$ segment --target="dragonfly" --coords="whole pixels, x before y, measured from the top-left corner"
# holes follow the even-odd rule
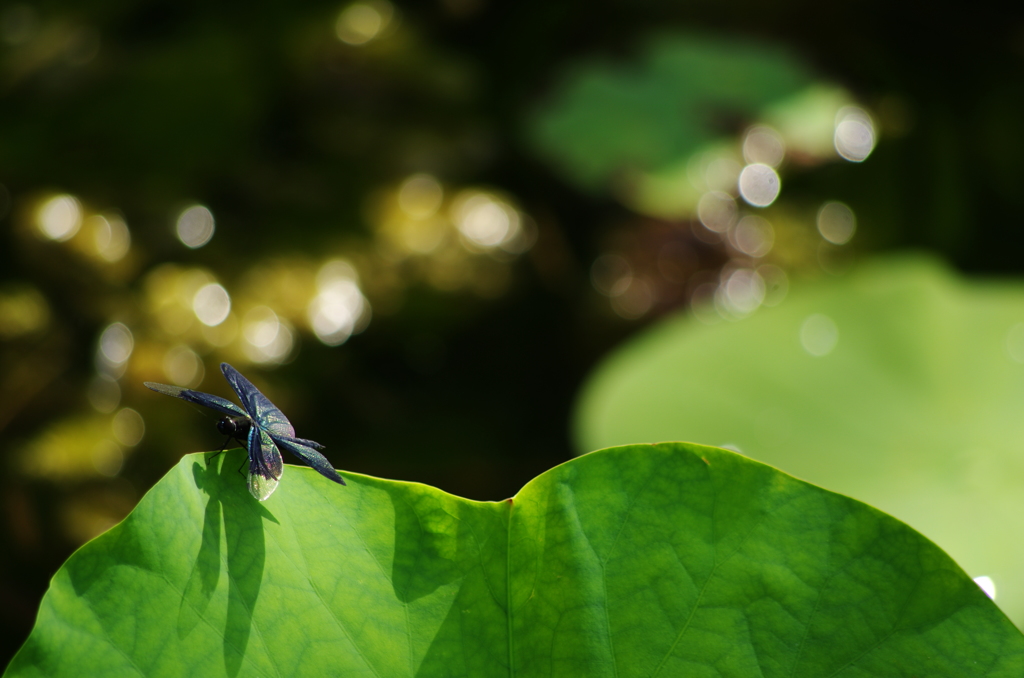
[[[248,490],[259,502],[268,499],[277,488],[283,471],[283,464],[280,449],[286,450],[327,478],[341,485],[347,484],[319,451],[325,447],[314,441],[295,437],[294,428],[284,414],[242,374],[226,362],[221,364],[221,371],[241,402],[242,407],[224,398],[182,387],[149,382],[143,382],[149,389],[218,411],[225,415],[217,424],[219,432],[241,442],[248,449]]]

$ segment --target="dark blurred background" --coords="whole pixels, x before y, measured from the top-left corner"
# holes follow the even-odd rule
[[[966,273],[1020,274],[1024,197],[1024,11],[1000,15],[977,3],[954,14],[874,3],[564,2],[469,0],[272,3],[120,2],[11,2],[0,6],[0,479],[0,661],[4,665],[27,635],[48,580],[76,547],[118,522],[182,454],[221,446],[213,415],[143,389],[146,379],[230,395],[217,366],[231,361],[289,415],[299,435],[323,442],[334,465],[349,471],[427,483],[468,498],[498,501],[574,453],[567,430],[575,392],[600,356],[651,321],[700,301],[704,312],[739,318],[784,295],[789,280],[836,274],[864,253],[910,247],[934,250]]]

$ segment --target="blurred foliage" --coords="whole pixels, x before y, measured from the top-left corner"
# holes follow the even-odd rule
[[[703,36],[672,36],[651,40],[639,63],[622,65],[617,61],[591,64],[573,63],[573,72],[554,89],[559,98],[540,109],[533,118],[530,132],[539,153],[551,156],[571,179],[588,188],[604,185],[626,170],[654,171],[685,159],[704,144],[739,134],[768,107],[810,86],[813,81],[804,63],[777,49],[760,47],[741,40],[716,40]]]
[[[789,280],[841,271],[859,251],[914,245],[936,248],[967,270],[1019,272],[1020,160],[1024,156],[1021,20],[1013,14],[994,25],[984,15],[913,17],[913,39],[893,7],[798,4],[556,3],[483,0],[276,4],[52,2],[0,6],[0,454],[7,470],[0,484],[0,539],[11,546],[0,563],[0,608],[5,658],[23,641],[49,577],[73,549],[123,518],[141,496],[183,453],[220,446],[211,418],[167,404],[140,387],[143,380],[184,383],[229,396],[214,367],[227,358],[287,412],[300,435],[319,440],[337,467],[389,477],[420,480],[477,500],[510,496],[527,480],[572,454],[566,431],[572,395],[598,356],[653,317],[713,299],[726,318],[737,319],[784,298]],[[682,80],[703,83],[687,101],[705,113],[696,129],[668,121],[636,149],[621,130],[647,131],[647,111],[602,98],[599,106],[618,115],[588,129],[630,158],[653,157],[651,167],[614,169],[585,192],[565,180],[557,136],[537,141],[536,116],[554,102],[571,101],[574,74],[592,72],[597,63],[615,87],[625,72],[654,95]],[[750,204],[710,169],[741,165],[752,124],[773,127],[791,149],[775,167],[783,187],[778,200],[764,208]],[[839,127],[811,114],[855,104],[875,128],[877,144],[863,162],[796,153],[803,132]],[[846,245],[827,238],[820,214],[829,204],[847,208],[856,236]],[[712,230],[695,213],[701,196],[718,189],[729,219]],[[686,63],[714,64],[723,77],[706,78],[648,60],[654,54],[686,54]],[[751,78],[726,66],[751,63],[764,96],[733,85]]]
[[[840,278],[794,285],[785,304],[737,322],[705,325],[692,316],[673,319],[632,340],[601,365],[583,390],[575,421],[578,452],[624,443],[686,440],[729,447],[822,486],[865,501],[913,525],[950,553],[973,576],[988,576],[996,583],[1000,607],[1019,624],[1024,624],[1024,590],[1016,576],[1024,547],[1007,537],[1024,512],[1019,480],[1024,476],[1024,423],[1019,415],[1024,396],[1024,283],[966,283],[930,259],[876,260]]]
[[[567,676],[715,674],[721,676],[770,675],[781,666],[789,676],[817,676],[854,671],[861,676],[892,677],[894,669],[944,676],[1018,676],[1024,667],[1024,637],[946,554],[907,526],[855,500],[828,492],[728,451],[681,443],[621,447],[590,454],[547,471],[505,502],[472,502],[420,484],[349,475],[347,487],[336,487],[306,468],[290,471],[273,497],[257,506],[237,478],[238,450],[206,466],[200,455],[183,458],[122,524],[83,548],[62,567],[43,601],[37,626],[5,676],[122,673],[137,675],[274,675],[501,676],[517,674]]]

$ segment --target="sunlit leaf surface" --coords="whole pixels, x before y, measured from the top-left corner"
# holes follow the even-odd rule
[[[967,283],[930,259],[903,258],[878,261],[841,278],[795,286],[780,307],[761,310],[742,321],[706,326],[691,317],[678,317],[651,330],[608,359],[585,389],[577,413],[577,438],[580,451],[626,442],[680,440],[730,446],[800,477],[867,502],[913,525],[951,554],[973,576],[990,576],[997,586],[997,603],[1019,624],[1024,623],[1024,588],[1019,575],[1024,546],[1015,536],[1024,524],[1024,416],[1024,286],[1014,282]]]
[[[725,450],[676,443],[605,450],[573,460],[534,479],[512,501],[473,503],[425,486],[352,475],[343,489],[307,469],[291,468],[277,493],[262,505],[249,496],[237,471],[241,453],[224,454],[208,468],[199,455],[188,456],[148,494],[125,522],[83,548],[56,575],[32,635],[8,671],[9,675],[679,676],[1019,676],[1024,670],[1024,639],[978,587],[937,547],[903,524],[851,499],[822,490]]]

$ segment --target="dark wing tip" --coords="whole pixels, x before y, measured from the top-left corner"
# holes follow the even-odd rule
[[[176,397],[180,397],[183,392],[189,390],[183,387],[167,385],[154,382],[144,382],[144,385],[151,390]]]
[[[326,449],[326,446],[315,441],[307,439],[295,438],[291,438],[293,440],[317,450],[321,450]]]

